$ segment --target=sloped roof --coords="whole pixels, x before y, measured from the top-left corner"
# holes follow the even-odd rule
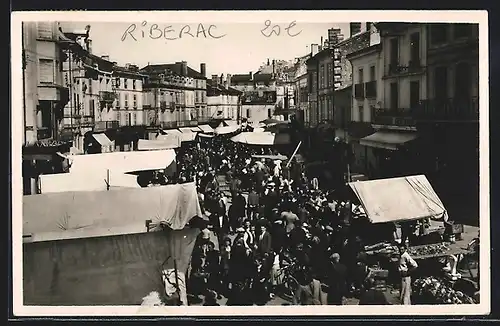
[[[233,82],[249,82],[253,80],[249,74],[235,74],[237,75],[232,75],[231,80]]]
[[[160,64],[148,65],[139,70],[144,73],[162,73],[169,70],[174,74],[182,76],[182,68],[181,63],[175,63],[171,64]],[[187,69],[187,77],[199,79],[208,79],[197,71],[193,69],[188,66]]]

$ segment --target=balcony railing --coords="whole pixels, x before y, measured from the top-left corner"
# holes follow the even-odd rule
[[[88,115],[84,115],[86,116],[80,116],[76,121],[77,125],[81,126],[82,127],[89,127],[94,126],[95,123],[94,116]]]
[[[104,131],[110,129],[118,129],[119,127],[119,121],[96,121],[95,123],[94,130],[97,131]]]
[[[373,108],[372,113],[372,123],[376,125],[380,125],[400,127],[415,127],[415,121],[411,114],[412,110],[408,108]]]
[[[475,122],[479,120],[479,98],[477,97],[464,98],[466,99],[456,98],[433,99],[424,100],[420,102],[420,106],[416,108],[412,114],[417,121],[447,121],[451,122],[456,121],[460,121],[464,122],[468,121]]]
[[[355,84],[355,90],[354,94],[355,98],[363,98],[365,97],[365,93],[364,84],[362,83],[358,84]]]
[[[375,98],[377,95],[377,82],[375,81],[369,81],[371,82],[366,82],[365,85],[366,98]]]
[[[409,65],[403,65],[397,62],[391,63],[388,66],[387,72],[387,76],[393,76],[411,74],[415,74],[424,72],[424,67],[421,63],[420,60],[410,60],[408,64]]]
[[[99,93],[100,97],[100,101],[103,102],[108,103],[112,103],[116,98],[116,93],[107,91],[100,91]]]

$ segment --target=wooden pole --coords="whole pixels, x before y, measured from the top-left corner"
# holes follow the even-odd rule
[[[297,146],[289,160],[286,165],[287,169],[289,167],[292,160],[294,158],[302,143],[302,141],[300,141]]]

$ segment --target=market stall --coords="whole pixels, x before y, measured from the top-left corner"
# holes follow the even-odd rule
[[[449,221],[446,209],[425,176],[418,175],[399,178],[354,182],[348,184],[354,194],[360,206],[353,204],[352,223],[357,232],[362,236],[365,244],[364,249],[367,255],[369,264],[388,270],[390,275],[397,276],[396,264],[399,259],[399,247],[402,243],[407,246],[407,250],[411,257],[418,262],[420,268],[415,272],[416,277],[440,276],[451,281],[458,280],[462,276],[457,271],[458,262],[464,262],[465,266],[469,266],[467,258],[470,253],[467,249],[457,244],[451,235],[455,232],[463,232],[463,228]]]

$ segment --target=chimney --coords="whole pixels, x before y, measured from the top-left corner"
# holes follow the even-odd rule
[[[275,63],[276,63],[274,59],[272,61],[272,74],[274,79],[275,73],[276,75],[276,70]]]
[[[361,23],[357,22],[355,23],[350,23],[350,37],[351,37],[361,32]]]
[[[321,51],[324,44],[323,37],[322,35],[321,40],[319,46],[320,47],[320,51]]]
[[[228,86],[231,86],[231,74],[227,74],[226,77],[226,81]]]
[[[219,82],[219,79],[217,75],[213,74],[211,77],[212,82],[212,86],[217,86]]]
[[[87,49],[88,53],[92,54],[92,40],[88,39],[87,42]]]
[[[311,44],[311,57],[314,57],[319,51],[319,45],[317,44]]]
[[[108,55],[102,55],[101,57],[103,60],[110,61],[110,56]]]
[[[200,66],[200,74],[204,77],[206,77],[206,65],[205,63],[201,63]]]
[[[125,66],[126,69],[129,69],[131,64],[130,63],[126,63]]]
[[[250,70],[249,75],[249,77],[252,81],[253,77],[253,74]]]
[[[224,85],[225,81],[224,75],[223,72],[220,76],[219,83],[222,85]]]
[[[268,57],[267,62],[267,66],[271,65],[270,64],[270,60]],[[273,59],[273,61],[274,61],[274,60]]]
[[[228,80],[226,79],[223,84],[225,89],[227,90],[229,85],[228,84]]]
[[[182,76],[186,76],[188,75],[187,62],[185,61],[181,61],[181,74]]]
[[[367,22],[366,25],[366,31],[371,31],[372,22],[371,24],[371,22]]]

